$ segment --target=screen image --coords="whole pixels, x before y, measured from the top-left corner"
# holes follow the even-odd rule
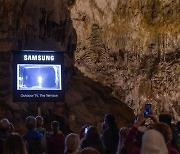
[[[17,64],[17,90],[57,90],[62,90],[62,86],[61,71],[61,65],[51,64]]]

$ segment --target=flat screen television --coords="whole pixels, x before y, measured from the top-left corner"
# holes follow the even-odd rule
[[[37,102],[42,101],[47,102],[52,101],[56,101],[60,102],[65,100],[64,81],[64,56],[63,52],[57,51],[50,51],[28,50],[22,50],[20,51],[13,51],[13,82],[14,80],[13,87],[13,99],[15,102],[30,101]]]

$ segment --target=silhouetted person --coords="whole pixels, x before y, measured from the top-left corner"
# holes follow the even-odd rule
[[[160,114],[159,117],[159,122],[161,122],[165,123],[169,125],[172,131],[172,138],[171,143],[177,150],[178,148],[178,134],[177,130],[173,127],[171,121],[172,123],[172,119],[171,115],[167,114]]]
[[[179,153],[176,149],[171,143],[172,137],[172,131],[169,125],[165,123],[161,122],[158,122],[160,123],[156,123],[154,126],[154,129],[158,131],[164,136],[166,145],[167,145],[167,150],[168,148],[169,153],[175,154],[179,154]]]
[[[109,113],[105,115],[104,120],[103,129],[104,129],[102,137],[102,140],[105,146],[105,153],[108,154],[115,154],[117,150],[119,139],[119,130],[116,124],[114,115],[113,115],[110,113]]]
[[[4,147],[3,154],[27,154],[27,152],[25,146],[25,145],[22,138],[19,134],[15,133],[13,133],[8,136],[8,137],[5,141]]]
[[[0,123],[0,154],[4,153],[3,152],[4,144],[4,142],[6,139],[10,134],[10,123],[8,119],[5,118],[1,120]]]
[[[37,131],[41,134],[42,134],[45,139],[47,134],[46,131],[47,130],[43,127],[44,121],[44,120],[42,116],[37,116],[36,119],[37,123],[36,127],[36,131]]]
[[[82,140],[81,147],[83,149],[87,147],[92,147],[99,151],[101,154],[104,154],[105,150],[105,148],[100,138],[97,128],[94,126],[90,126],[89,125],[88,130],[84,139]]]
[[[80,145],[80,140],[78,135],[73,133],[72,133],[68,135],[67,135],[65,139],[65,152],[63,153],[68,154],[78,154]]]
[[[59,122],[55,121],[54,120],[51,124],[52,131],[52,135],[51,136],[47,138],[47,148],[48,154],[64,154],[65,144],[65,139],[64,134],[59,130],[60,124],[59,126]]]
[[[36,117],[30,116],[26,118],[26,126],[28,130],[26,134],[23,137],[24,141],[27,143],[27,148],[28,154],[42,154],[45,150],[45,144],[46,144],[43,138],[43,135],[39,133],[39,132],[35,130],[37,122],[35,118]]]
[[[10,134],[10,123],[8,119],[5,118],[1,120],[0,123],[0,138],[2,139],[6,139]]]

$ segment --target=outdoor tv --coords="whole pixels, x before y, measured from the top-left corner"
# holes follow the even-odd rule
[[[59,102],[64,101],[65,97],[64,86],[64,57],[63,52],[57,51],[49,51],[29,50],[23,50],[19,51],[13,51],[13,77],[14,81],[13,86],[13,100],[16,102],[28,101],[37,102],[41,101],[46,102],[52,101],[55,102]]]

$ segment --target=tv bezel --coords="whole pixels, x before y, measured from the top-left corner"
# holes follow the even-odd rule
[[[64,78],[64,52],[59,51],[55,51],[37,50],[15,50],[17,51],[13,51],[13,102],[63,102],[65,101],[65,97]],[[44,64],[49,65],[47,64],[54,65],[61,65],[61,82],[62,90],[17,90],[17,64]],[[46,61],[30,60],[26,61],[25,62],[24,57],[25,53],[27,55],[54,55],[54,61]]]

